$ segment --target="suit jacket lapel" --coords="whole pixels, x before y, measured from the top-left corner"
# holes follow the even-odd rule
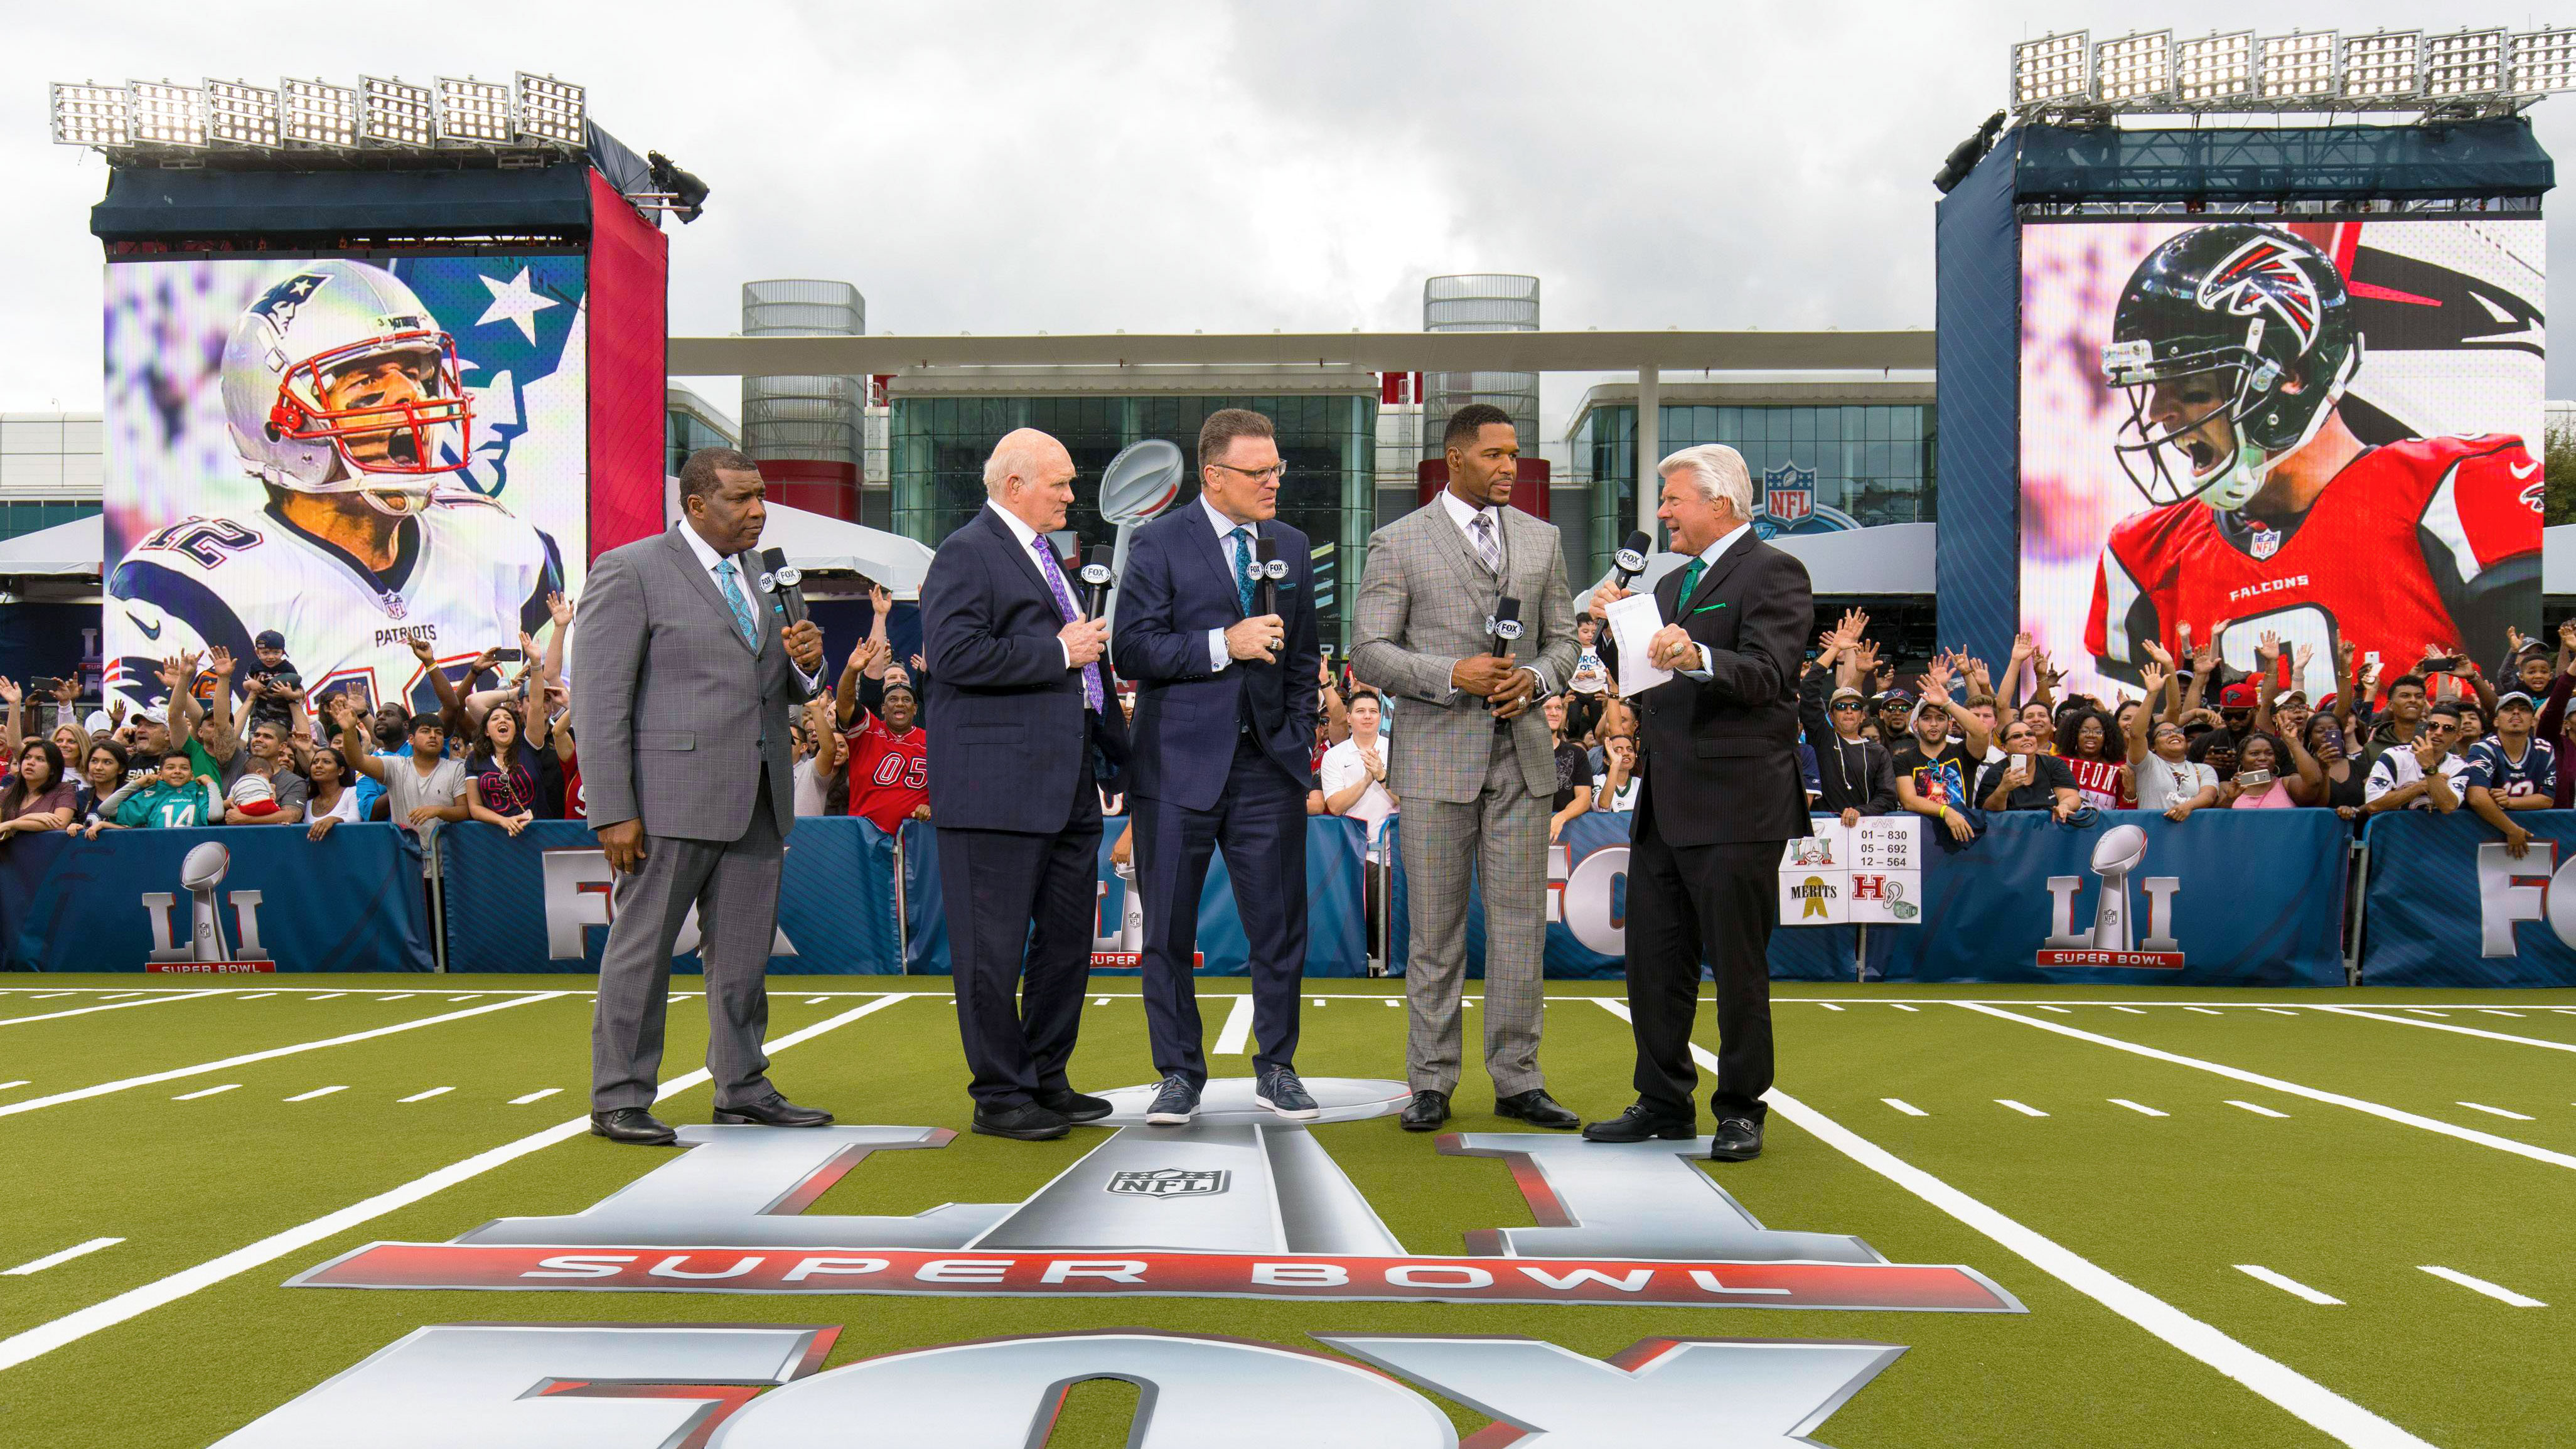
[[[1684,608],[1699,604],[1733,571],[1750,552],[1756,537],[1749,531],[1741,537],[1703,571],[1703,575],[1689,600],[1683,601]]]
[[[1240,594],[1230,553],[1231,541],[1220,539],[1207,519],[1204,506],[1196,510],[1195,525],[1187,530],[1195,539],[1194,553],[1210,568],[1225,597],[1234,604],[1238,618],[1245,617],[1240,604]],[[1255,539],[1259,537],[1258,525],[1254,525]]]
[[[987,506],[978,513],[979,519],[998,540],[1006,552],[1016,557],[1022,575],[1035,591],[1051,608],[1055,607],[1053,591],[1037,563],[1031,548],[1022,546],[1014,532]],[[1042,534],[1036,542],[1044,546],[1045,541]]]
[[[717,612],[724,622],[725,630],[734,640],[756,654],[758,645],[744,641],[732,610],[715,581],[710,570],[700,566],[696,553],[677,531],[690,525],[684,520],[666,534],[666,543],[684,574],[689,577],[707,604]],[[760,611],[755,607],[753,611],[756,628]],[[735,559],[737,570],[742,568],[741,560]],[[751,601],[746,593],[746,604]]]
[[[1495,576],[1484,568],[1469,546],[1464,533],[1450,514],[1445,502],[1436,496],[1433,501],[1418,511],[1426,515],[1425,521],[1433,536],[1433,545],[1458,575],[1462,584],[1472,589],[1480,590],[1495,584]]]

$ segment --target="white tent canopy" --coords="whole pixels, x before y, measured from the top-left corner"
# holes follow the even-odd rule
[[[934,553],[924,544],[902,536],[773,502],[766,506],[766,520],[761,546],[783,550],[792,565],[806,572],[833,570],[859,573],[903,597],[916,597]]]
[[[97,514],[0,542],[0,577],[75,577],[95,579],[101,574],[103,551],[103,518]]]

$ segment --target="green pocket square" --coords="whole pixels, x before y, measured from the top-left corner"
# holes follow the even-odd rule
[[[1692,611],[1693,615],[1727,607],[1725,602],[1721,601],[1698,608]]]

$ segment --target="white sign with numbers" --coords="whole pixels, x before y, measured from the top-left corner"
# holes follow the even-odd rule
[[[1863,924],[1919,924],[1922,919],[1922,880],[1921,861],[1923,816],[1905,813],[1862,818],[1850,829],[1847,890],[1848,920]]]

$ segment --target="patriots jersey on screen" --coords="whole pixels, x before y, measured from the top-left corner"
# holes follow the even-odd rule
[[[106,688],[140,705],[166,695],[157,672],[167,656],[221,645],[253,669],[252,639],[264,630],[281,632],[310,704],[335,691],[371,707],[400,699],[419,711],[437,709],[435,691],[409,645],[425,639],[448,670],[497,645],[512,659],[519,631],[536,632],[548,621],[547,596],[562,587],[562,562],[553,540],[500,505],[466,491],[441,489],[421,512],[399,524],[396,563],[380,574],[337,546],[288,522],[274,505],[248,518],[187,518],[145,537],[117,563],[106,586]]]
[[[2177,626],[2188,621],[2197,642],[2217,627],[2224,663],[2239,673],[2254,672],[2256,643],[2265,631],[2277,632],[2287,652],[2312,645],[2317,667],[2330,672],[2341,640],[2396,667],[2421,657],[2427,645],[2486,647],[2503,629],[2483,627],[2515,590],[2537,594],[2542,519],[2539,468],[2515,436],[2415,439],[2369,449],[2337,472],[2306,513],[2282,526],[2191,500],[2152,509],[2116,523],[2099,562],[2085,641],[2105,674],[2135,682],[2150,639],[2179,654]]]
[[[2473,746],[2467,754],[2465,766],[2455,778],[2455,783],[2463,792],[2471,786],[2483,786],[2495,794],[2508,798],[2534,796],[2554,798],[2556,767],[2554,751],[2550,743],[2536,739],[2529,740],[2520,760],[2509,757],[2500,738],[2490,737]]]

